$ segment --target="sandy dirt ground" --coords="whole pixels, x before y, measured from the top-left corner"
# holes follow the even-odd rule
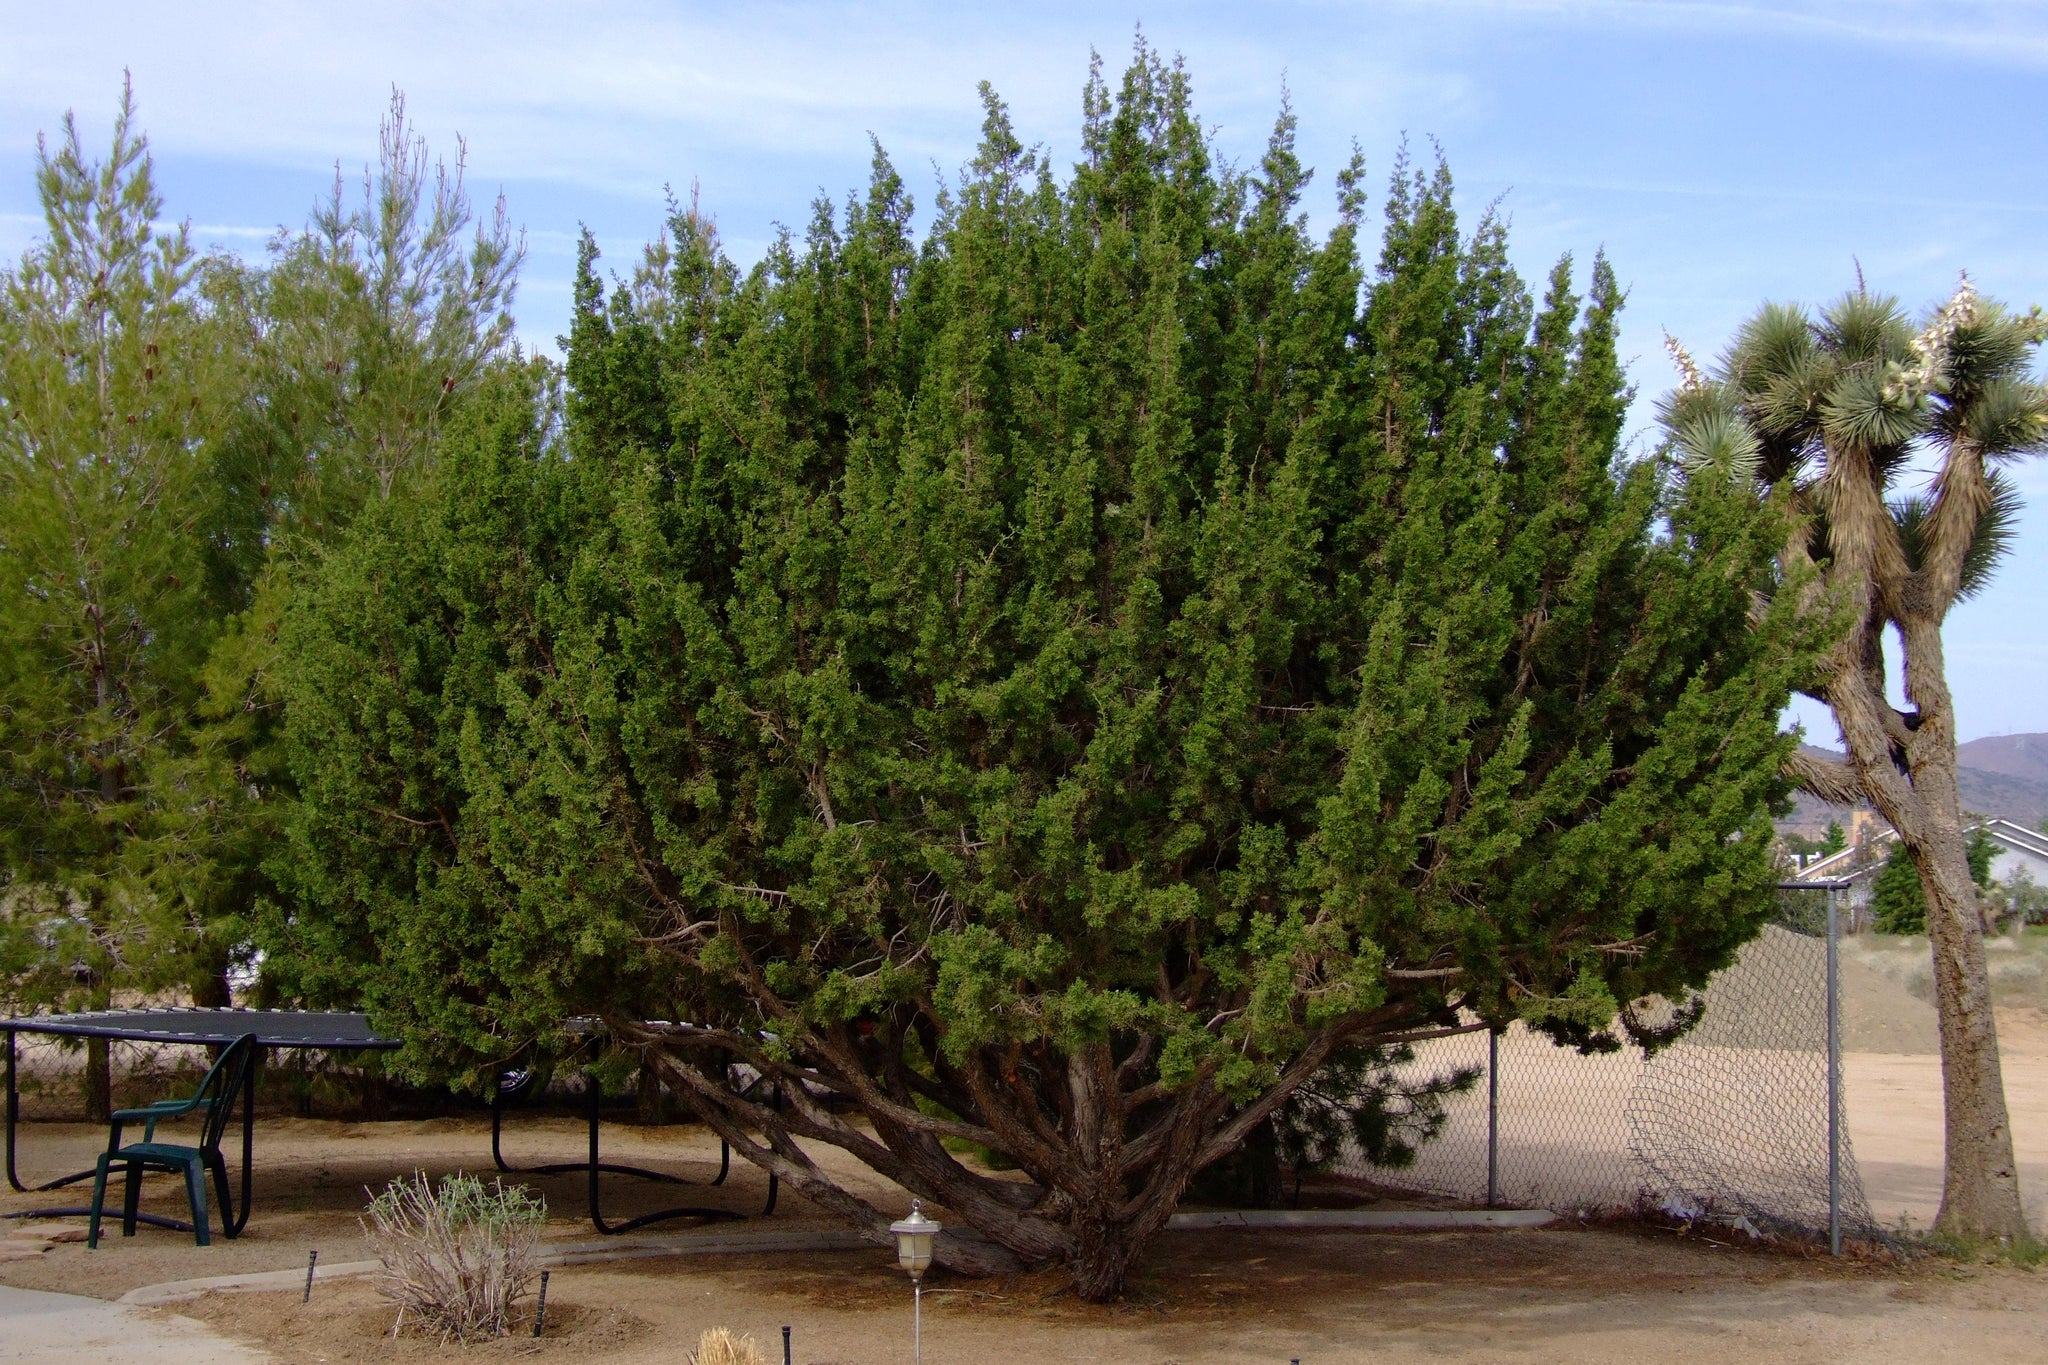
[[[1169,1234],[1122,1304],[1097,1308],[1065,1297],[1055,1275],[1003,1281],[935,1280],[925,1298],[924,1359],[958,1365],[1087,1360],[1196,1365],[1254,1362],[1582,1362],[1593,1365],[1734,1358],[1755,1365],[1894,1359],[1930,1362],[2039,1362],[2048,1333],[2048,1277],[2024,1271],[1842,1266],[1646,1232],[1575,1228],[1557,1231],[1460,1234]],[[473,1349],[382,1337],[392,1318],[367,1282],[319,1289],[306,1307],[293,1295],[212,1296],[179,1309],[229,1336],[266,1345],[284,1360],[319,1362],[532,1356],[636,1365],[678,1362],[707,1327],[748,1333],[779,1361],[781,1326],[790,1325],[797,1365],[892,1365],[910,1358],[909,1292],[886,1252],[654,1262],[560,1270],[551,1285],[548,1336],[537,1342],[524,1334]]]
[[[32,1259],[0,1261],[0,1282],[19,1287],[114,1297],[138,1287],[177,1279],[304,1266],[313,1249],[327,1265],[371,1258],[357,1220],[370,1192],[415,1169],[436,1177],[460,1169],[492,1176],[488,1118],[480,1117],[362,1124],[292,1119],[260,1119],[257,1128],[255,1206],[243,1236],[197,1249],[190,1235],[142,1226],[131,1240],[120,1236],[117,1190],[109,1189],[113,1211],[96,1252],[76,1243],[54,1244]],[[737,1159],[725,1184],[661,1185],[625,1178],[606,1178],[604,1214],[613,1220],[677,1204],[702,1205],[754,1216],[765,1204],[766,1176]],[[717,1176],[717,1140],[695,1125],[647,1128],[607,1124],[603,1134],[605,1160],[641,1164],[703,1183]],[[23,1128],[18,1162],[25,1182],[88,1166],[105,1140],[105,1129],[81,1124],[32,1124]],[[574,1118],[524,1115],[508,1121],[503,1153],[516,1166],[577,1159],[584,1153],[585,1126]],[[596,1235],[585,1215],[585,1183],[580,1175],[510,1175],[540,1193],[549,1205],[548,1241],[585,1241]],[[49,1193],[0,1196],[0,1212],[89,1203],[90,1182]],[[818,1157],[852,1187],[905,1202],[893,1187],[833,1150]],[[161,1176],[144,1182],[143,1210],[181,1218],[186,1214],[181,1185]],[[771,1220],[741,1226],[838,1226],[799,1198],[783,1196]],[[688,1228],[690,1221],[657,1225],[661,1229]],[[0,1257],[9,1239],[0,1222]],[[57,1220],[82,1230],[85,1219]]]
[[[1752,1362],[1899,1359],[1984,1362],[2048,1359],[2048,1273],[1921,1262],[1840,1264],[1639,1229],[1570,1226],[1539,1232],[1448,1234],[1170,1233],[1119,1306],[1103,1309],[1073,1301],[1054,1274],[995,1283],[938,1279],[926,1301],[928,1359],[972,1365],[1048,1360],[1223,1361],[1661,1361],[1734,1354]],[[549,1335],[463,1349],[383,1337],[391,1316],[367,1280],[321,1285],[303,1308],[294,1294],[214,1295],[176,1309],[291,1362],[538,1355],[561,1360],[677,1361],[710,1325],[750,1332],[779,1360],[781,1325],[794,1328],[794,1361],[822,1365],[907,1359],[908,1293],[885,1252],[663,1259],[561,1268],[553,1274]],[[356,1221],[368,1189],[406,1172],[490,1171],[488,1119],[475,1117],[370,1124],[267,1118],[257,1128],[257,1204],[246,1235],[200,1250],[184,1235],[145,1228],[131,1241],[110,1224],[101,1249],[0,1229],[0,1284],[113,1298],[140,1286],[201,1276],[302,1267],[315,1247],[326,1265],[370,1258]],[[1902,986],[1894,963],[1853,961],[1844,975],[1850,1134],[1872,1208],[1886,1224],[1931,1222],[1941,1187],[1941,1099],[1930,1007]],[[2031,1001],[2000,1006],[2006,1084],[2028,1204],[2038,1226],[2048,1209],[2048,1013]],[[708,1181],[717,1171],[717,1144],[699,1128],[606,1126],[604,1155]],[[766,1179],[737,1161],[725,1186],[684,1188],[608,1180],[606,1213],[616,1218],[681,1201],[758,1214]],[[19,1166],[30,1180],[90,1164],[105,1130],[84,1124],[30,1123],[22,1131]],[[517,1165],[580,1157],[584,1130],[574,1117],[519,1114],[508,1127],[506,1154]],[[580,1176],[518,1176],[549,1200],[549,1241],[589,1241]],[[819,1154],[851,1184],[898,1205],[903,1195],[836,1153]],[[786,1196],[767,1228],[833,1225],[804,1201]],[[83,1187],[48,1195],[0,1194],[0,1213],[85,1200]],[[144,1207],[182,1213],[172,1182],[153,1180]]]
[[[1906,1221],[1922,1229],[1931,1224],[1938,1210],[1941,1191],[1943,1126],[1940,1062],[1933,1053],[1844,1053],[1844,1080],[1852,1149],[1874,1216],[1887,1227]],[[2038,1229],[2048,1222],[2048,1014],[2036,1009],[1998,1010],[2002,1066],[2024,1198],[2031,1222]]]
[[[2039,1361],[2048,1333],[2048,1274],[1921,1261],[1902,1265],[1835,1263],[1666,1232],[1571,1226],[1534,1233],[1169,1233],[1119,1305],[1102,1309],[1073,1301],[1055,1273],[997,1282],[937,1278],[926,1299],[927,1359],[965,1365],[1100,1359],[1210,1365],[1247,1361],[1678,1361],[1736,1352],[1748,1364],[1894,1358],[1961,1362]],[[750,1333],[779,1359],[781,1325],[791,1325],[798,1365],[901,1361],[907,1357],[907,1288],[885,1252],[645,1260],[559,1268],[552,1278],[548,1335],[537,1343],[526,1335],[470,1349],[385,1336],[392,1318],[368,1280],[321,1284],[305,1307],[296,1293],[213,1295],[173,1309],[292,1363],[523,1356],[619,1363],[674,1362],[711,1325]],[[130,1241],[113,1230],[97,1252],[66,1241],[0,1265],[0,1283],[113,1297],[142,1285],[201,1276],[302,1266],[314,1246],[327,1264],[369,1258],[354,1220],[365,1190],[406,1169],[488,1168],[488,1124],[474,1119],[366,1125],[275,1119],[259,1128],[259,1200],[245,1237],[200,1250],[184,1235],[144,1228]],[[716,1172],[716,1147],[697,1128],[606,1128],[606,1155],[707,1178]],[[725,1188],[685,1190],[618,1181],[606,1190],[617,1215],[682,1197],[754,1213],[766,1189],[759,1175],[738,1164]],[[520,1163],[576,1156],[583,1131],[573,1119],[526,1116],[508,1137],[507,1156]],[[41,1172],[88,1157],[102,1137],[84,1125],[33,1125],[26,1131],[23,1166]],[[550,1202],[549,1240],[588,1241],[577,1178],[533,1178]],[[828,1225],[801,1200],[788,1199],[765,1226]],[[145,1206],[177,1211],[168,1182],[158,1183]],[[0,1212],[50,1197],[8,1196]]]

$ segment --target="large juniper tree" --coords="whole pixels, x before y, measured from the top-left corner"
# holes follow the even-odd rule
[[[1838,805],[1868,800],[1899,834],[1899,845],[1918,873],[1933,959],[1945,1092],[1945,1176],[1938,1228],[1967,1237],[2009,1237],[2026,1232],[2004,1091],[1978,905],[1958,788],[1955,716],[1940,633],[1949,611],[1987,583],[2009,541],[2018,499],[1999,467],[2048,447],[2048,392],[2031,374],[2032,353],[2044,334],[2040,315],[2018,317],[1979,297],[1966,281],[1916,335],[1895,300],[1858,288],[1815,316],[1797,307],[1768,305],[1746,324],[1716,376],[1704,376],[1674,342],[1685,383],[1664,401],[1667,424],[1694,473],[1767,495],[1781,528],[1786,598],[1834,624],[1832,644],[1800,687],[1830,708],[1847,748],[1843,759],[1796,750],[1787,770],[1809,792]],[[1892,706],[1886,688],[1886,632],[1895,634],[1907,706]],[[1924,491],[1914,491],[1914,469],[1923,462],[1935,467]]]
[[[878,150],[868,192],[739,272],[692,206],[635,273],[608,291],[586,244],[559,429],[542,385],[508,385],[455,425],[423,497],[371,510],[287,622],[292,757],[306,795],[287,861],[300,905],[270,964],[303,998],[362,999],[408,1038],[411,1066],[445,1074],[562,1043],[561,1018],[594,1013],[744,1155],[879,1239],[891,1215],[838,1185],[810,1152],[834,1144],[954,1215],[941,1257],[964,1268],[1065,1262],[1084,1296],[1112,1296],[1187,1184],[1343,1050],[1523,1018],[1590,1048],[1634,1027],[1629,1001],[1698,984],[1753,933],[1770,906],[1769,806],[1788,743],[1775,729],[1801,645],[1784,619],[1749,620],[1773,547],[1745,498],[1708,485],[1671,500],[1655,467],[1622,459],[1613,272],[1597,261],[1582,300],[1563,262],[1538,301],[1511,271],[1499,222],[1460,235],[1447,173],[1395,172],[1377,271],[1361,268],[1359,168],[1338,175],[1339,223],[1320,243],[1307,234],[1289,116],[1252,174],[1216,166],[1179,71],[1141,52],[1117,90],[1088,85],[1082,162],[1062,181],[989,96],[982,148],[917,246],[901,182]],[[990,1178],[945,1140],[1000,1150],[1026,1177]],[[779,1081],[780,1101],[727,1084],[737,1062]]]

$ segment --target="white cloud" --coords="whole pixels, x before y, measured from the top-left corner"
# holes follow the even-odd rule
[[[70,108],[103,125],[125,67],[132,70],[153,139],[184,152],[323,169],[344,149],[364,149],[393,84],[408,92],[415,115],[441,147],[460,129],[487,175],[566,181],[644,196],[693,155],[859,154],[873,130],[906,168],[936,156],[950,165],[979,130],[972,90],[986,77],[1012,106],[1027,137],[1074,128],[1090,42],[1102,47],[1113,78],[1132,38],[1132,19],[1097,8],[1025,16],[1000,7],[766,3],[743,6],[566,3],[303,5],[226,0],[204,12],[85,0],[57,9],[8,4],[0,60],[0,134],[17,141]],[[1453,72],[1365,54],[1305,51],[1236,22],[1219,28],[1194,13],[1159,31],[1160,46],[1187,51],[1206,115],[1251,119],[1262,136],[1288,66],[1326,73],[1330,104],[1379,125],[1415,91],[1454,103],[1466,87]]]
[[[1740,3],[1733,0],[1408,0],[1425,8],[1461,10],[1471,15],[1506,15],[1583,26],[1683,29],[1846,40],[1927,51],[1931,49],[2003,64],[2048,66],[2048,3],[2036,0],[1773,0],[1769,3]]]

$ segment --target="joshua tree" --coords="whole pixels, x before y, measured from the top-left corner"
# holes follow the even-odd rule
[[[1997,467],[2040,452],[2048,435],[2048,393],[2030,374],[2032,351],[2045,334],[2039,309],[2022,318],[1978,296],[1966,278],[1916,335],[1893,299],[1857,288],[1814,317],[1794,306],[1768,305],[1746,324],[1715,377],[1704,376],[1675,341],[1670,346],[1684,380],[1662,411],[1688,469],[1744,481],[1782,511],[1781,591],[1796,593],[1816,612],[1837,614],[1840,634],[1803,690],[1832,709],[1848,753],[1839,761],[1802,748],[1788,770],[1807,792],[1842,805],[1868,800],[1897,831],[1924,887],[1940,1021],[1946,1116],[1945,1184],[1938,1229],[1967,1237],[2005,1237],[2024,1231],[1978,912],[1957,785],[1956,728],[1940,630],[1951,608],[1986,584],[2009,542],[2018,498]],[[1885,684],[1888,627],[1901,654],[1906,708],[1890,705]],[[1924,492],[1908,491],[1931,466]]]

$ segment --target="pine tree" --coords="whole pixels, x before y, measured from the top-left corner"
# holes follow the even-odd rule
[[[1926,905],[1917,870],[1904,847],[1895,843],[1873,885],[1870,905],[1874,925],[1880,932],[1900,935],[1926,933]]]
[[[444,425],[498,367],[517,363],[510,310],[523,253],[502,197],[480,222],[468,197],[460,148],[454,165],[433,160],[396,90],[380,130],[377,165],[366,169],[356,198],[339,175],[302,232],[280,235],[264,268],[242,273],[229,304],[252,340],[245,399],[218,466],[217,493],[231,512],[212,545],[213,574],[233,611],[207,659],[184,777],[196,800],[167,885],[207,952],[192,985],[200,1003],[227,1004],[227,972],[238,958],[246,967],[281,921],[281,899],[267,865],[276,857],[294,795],[283,743],[279,639],[289,602],[305,571],[367,505],[387,500],[431,463]]]
[[[105,1006],[116,989],[143,988],[225,1006],[231,970],[254,959],[258,920],[276,917],[277,892],[267,871],[292,797],[279,734],[277,633],[304,560],[429,457],[443,421],[512,350],[508,307],[521,250],[506,227],[504,207],[474,232],[459,165],[435,173],[396,96],[360,206],[347,203],[340,182],[305,233],[280,237],[264,268],[197,254],[183,232],[156,229],[163,207],[126,90],[109,161],[91,164],[68,117],[61,146],[39,160],[48,239],[4,278],[0,396],[8,502],[0,512],[0,625],[9,644],[1,668],[9,908],[0,926],[5,996],[18,1005]],[[90,1104],[105,1109],[105,1046],[91,1046]]]
[[[631,275],[607,288],[585,242],[560,435],[540,390],[511,385],[452,429],[419,502],[365,514],[285,626],[292,763],[305,797],[293,824],[294,933],[265,965],[305,998],[366,998],[417,1074],[478,1077],[505,1056],[570,1047],[559,1020],[593,1013],[739,1152],[877,1239],[889,1220],[813,1156],[832,1145],[959,1216],[980,1238],[941,1241],[947,1263],[980,1270],[1063,1262],[1086,1298],[1111,1298],[1196,1173],[1234,1151],[1310,1081],[1367,1049],[1520,1018],[1587,1049],[1645,1036],[1630,1002],[1701,984],[1771,912],[1770,806],[1789,745],[1775,724],[1808,637],[1790,610],[1749,619],[1775,545],[1748,499],[1623,460],[1614,272],[1596,260],[1581,296],[1565,263],[1536,300],[1512,271],[1498,220],[1461,233],[1447,171],[1397,168],[1373,278],[1358,258],[1364,206],[1356,162],[1337,177],[1338,226],[1312,240],[1289,112],[1255,172],[1215,166],[1183,70],[1142,50],[1113,91],[1097,69],[1084,96],[1083,160],[1062,180],[987,91],[982,146],[915,245],[903,183],[878,149],[866,195],[816,212],[742,274],[691,203]],[[1000,1153],[1025,1179],[989,1179],[947,1149],[952,1138]],[[777,1102],[726,1084],[738,1063],[776,1082]]]
[[[187,945],[157,893],[181,821],[198,798],[182,781],[177,755],[187,736],[203,663],[223,616],[208,573],[207,536],[220,515],[210,478],[237,408],[246,350],[205,295],[235,267],[197,254],[182,227],[164,232],[146,140],[133,128],[134,100],[125,86],[108,159],[90,161],[69,115],[55,151],[39,142],[37,180],[48,236],[0,279],[0,599],[0,831],[6,839],[9,994],[14,1004],[106,1007],[115,990],[177,983]],[[103,1118],[108,1104],[105,1045],[90,1049],[88,1109]]]

